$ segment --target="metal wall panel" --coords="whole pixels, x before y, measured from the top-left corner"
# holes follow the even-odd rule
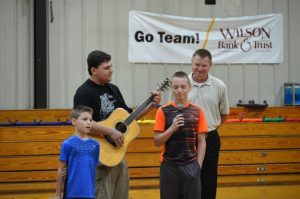
[[[48,53],[49,61],[49,89],[48,87],[49,93],[49,107],[64,107],[66,103],[66,90],[68,89],[66,86],[67,78],[66,73],[67,75],[67,66],[68,64],[66,60],[67,52],[66,53],[68,43],[67,36],[67,18],[68,10],[65,1],[53,1],[52,5],[53,15],[53,22],[49,22],[49,55]]]
[[[33,2],[29,0],[1,0],[0,3],[0,73],[0,91],[1,95],[0,102],[0,109],[26,109],[33,108],[33,8]]]
[[[86,79],[86,67],[85,60],[88,52],[94,48],[102,49],[112,54],[114,71],[113,82],[117,84],[122,91],[127,102],[131,106],[135,106],[145,99],[156,86],[155,84],[163,77],[170,77],[175,71],[182,70],[190,73],[190,65],[180,64],[172,64],[128,63],[127,55],[128,41],[128,13],[131,9],[174,15],[196,17],[226,17],[252,15],[279,12],[284,14],[284,21],[287,22],[291,14],[287,15],[290,1],[270,0],[261,1],[257,0],[241,0],[237,6],[230,10],[225,4],[231,1],[217,1],[216,6],[204,5],[204,0],[191,0],[181,1],[165,0],[161,1],[153,0],[128,0],[124,1],[118,0],[100,0],[86,1],[82,0],[70,1],[65,0],[67,22],[66,27],[70,29],[67,30],[71,46],[67,47],[68,57],[66,74],[73,74],[73,77],[65,77],[67,94],[64,104],[52,104],[51,108],[70,107],[70,103],[77,86]],[[235,106],[239,99],[245,102],[252,100],[261,103],[266,99],[271,106],[278,106],[282,105],[282,86],[284,82],[289,81],[292,75],[288,75],[288,59],[281,64],[222,64],[214,65],[212,69],[212,74],[220,78],[227,84],[231,106]],[[287,29],[290,25],[285,22],[285,33],[288,33]],[[164,101],[167,101],[169,94],[163,94]],[[294,5],[299,7],[298,3],[294,0],[290,4]],[[286,35],[284,40],[289,40]],[[296,56],[290,59],[298,59]],[[76,21],[77,28],[74,29]],[[293,75],[297,78],[300,75]],[[288,49],[287,44],[284,49]],[[59,15],[63,18],[64,14]],[[98,13],[97,17],[94,13]],[[81,72],[81,76],[77,74]]]
[[[288,32],[286,32],[286,35],[288,35],[288,40],[284,40],[287,41],[288,45],[287,51],[288,51],[286,58],[289,60],[287,67],[288,65],[288,80],[292,81],[293,82],[300,82],[300,65],[299,67],[300,61],[299,54],[300,41],[299,37],[300,27],[299,23],[300,15],[300,1],[296,0],[291,0],[289,1],[287,17],[288,17],[287,24],[288,22]]]

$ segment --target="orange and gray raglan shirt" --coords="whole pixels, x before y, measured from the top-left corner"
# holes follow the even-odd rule
[[[178,128],[164,145],[163,150],[161,156],[161,162],[165,161],[170,163],[179,164],[186,164],[191,162],[197,159],[197,134],[209,132],[203,111],[197,106],[189,102],[185,104],[182,110],[184,119],[184,126]],[[172,101],[158,108],[156,115],[156,122],[153,130],[157,133],[162,133],[169,128],[172,124],[174,119],[178,113],[178,109],[176,104]]]

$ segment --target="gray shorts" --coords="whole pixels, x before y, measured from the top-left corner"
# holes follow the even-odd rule
[[[160,193],[161,199],[183,199],[181,198],[190,199],[201,199],[201,184],[200,173],[201,171],[200,166],[196,160],[190,163],[183,165],[179,165],[171,164],[166,162],[162,162],[160,168]]]

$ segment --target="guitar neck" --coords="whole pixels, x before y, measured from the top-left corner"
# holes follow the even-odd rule
[[[131,124],[131,122],[139,117],[139,116],[143,111],[152,101],[154,97],[154,95],[149,96],[140,106],[139,106],[125,119],[124,123],[127,125]]]

